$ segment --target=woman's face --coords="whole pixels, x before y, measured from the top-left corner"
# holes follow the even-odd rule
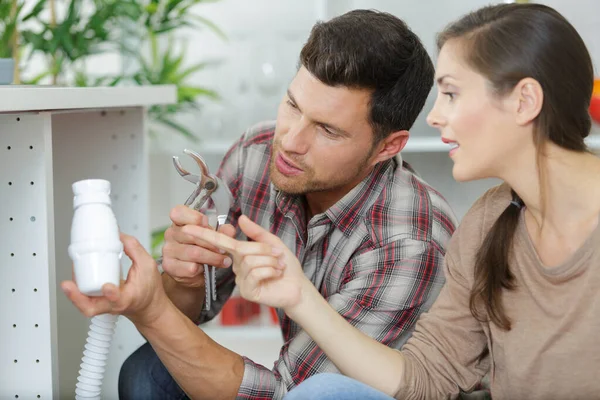
[[[437,61],[436,77],[438,92],[434,106],[427,118],[428,124],[440,130],[443,141],[451,145],[450,156],[454,162],[453,175],[457,181],[467,181],[492,177],[502,177],[506,168],[512,163],[523,148],[525,139],[531,141],[531,136],[524,135],[517,129],[511,96],[501,97],[495,95],[488,80],[468,66],[463,57],[463,50],[458,40],[449,40],[442,48]]]

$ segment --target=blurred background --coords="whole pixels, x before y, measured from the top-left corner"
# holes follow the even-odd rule
[[[245,129],[260,121],[275,119],[278,105],[296,71],[299,53],[314,23],[319,20],[326,20],[355,8],[370,8],[389,12],[403,19],[419,36],[435,61],[435,34],[451,21],[471,10],[490,3],[484,0],[208,0],[0,0],[0,81],[4,72],[10,69],[13,84],[85,86],[174,84],[178,87],[179,104],[165,107],[157,106],[148,110],[148,147],[150,163],[150,225],[153,232],[151,250],[159,256],[163,230],[170,222],[168,216],[172,207],[185,201],[193,188],[177,174],[172,163],[172,155],[182,155],[183,148],[192,148],[205,157],[214,172],[228,148]],[[435,94],[434,88],[421,115],[411,131],[411,138],[403,156],[423,177],[449,200],[459,218],[486,189],[498,182],[491,180],[458,184],[452,178],[448,149],[439,139],[439,133],[425,124],[425,116],[432,106]],[[234,296],[225,313],[205,328],[219,343],[270,367],[276,358],[282,341],[280,332],[269,311],[240,301]],[[597,76],[600,63],[600,0],[548,0],[539,2],[555,7],[577,28],[592,54]],[[122,361],[143,339],[131,328],[121,330],[116,363]],[[595,150],[600,149],[600,127],[596,124],[589,143]],[[107,378],[107,398],[114,394],[116,380],[114,373]],[[67,389],[72,385],[76,375],[70,372],[61,379]]]
[[[17,9],[17,45],[7,22],[1,36],[0,48],[6,49],[4,57],[16,59],[15,83],[55,84],[71,86],[177,84],[179,91],[179,105],[152,108],[149,113],[149,149],[151,160],[151,227],[155,233],[154,252],[160,251],[160,233],[169,222],[167,211],[187,198],[191,187],[174,171],[170,157],[181,154],[183,148],[191,148],[203,155],[215,171],[228,147],[243,131],[256,122],[275,118],[277,106],[296,70],[299,53],[315,21],[328,19],[355,8],[371,8],[389,12],[405,20],[418,35],[435,61],[435,34],[453,19],[473,9],[491,3],[484,0],[304,0],[39,0],[0,0],[0,18],[12,22]],[[479,194],[495,182],[454,183],[451,177],[451,166],[446,147],[439,141],[438,132],[427,126],[424,118],[434,102],[434,87],[423,112],[411,131],[411,138],[404,156],[422,176],[446,196],[460,218]],[[540,2],[554,7],[572,22],[586,42],[597,68],[600,61],[600,0],[547,0]]]

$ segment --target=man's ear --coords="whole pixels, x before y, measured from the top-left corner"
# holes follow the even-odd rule
[[[406,130],[402,130],[394,132],[381,141],[379,144],[377,144],[375,153],[371,163],[373,165],[391,158],[397,155],[405,146],[409,138],[409,132]]]
[[[528,124],[535,120],[541,111],[543,105],[544,95],[543,90],[538,81],[532,78],[524,78],[516,85],[511,96],[513,99],[514,105],[513,109],[515,113],[515,122],[519,125],[523,126]]]

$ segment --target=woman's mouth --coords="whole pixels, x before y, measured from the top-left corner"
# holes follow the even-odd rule
[[[458,143],[454,142],[452,143],[450,143],[450,147],[449,156],[452,156],[459,148],[460,147]]]
[[[444,138],[442,138],[442,141],[450,146],[449,156],[452,157],[452,156],[460,147],[461,146],[457,143],[459,142],[454,141]]]

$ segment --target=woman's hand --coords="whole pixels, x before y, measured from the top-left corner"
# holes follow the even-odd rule
[[[273,307],[286,309],[295,307],[301,302],[306,288],[313,285],[305,276],[300,263],[296,257],[279,238],[253,222],[245,216],[241,216],[238,221],[240,229],[254,242],[236,240],[228,236],[209,229],[190,225],[183,227],[182,231],[187,234],[210,244],[229,253],[233,260],[233,269],[236,276],[236,283],[240,289],[241,295],[247,300]]]

